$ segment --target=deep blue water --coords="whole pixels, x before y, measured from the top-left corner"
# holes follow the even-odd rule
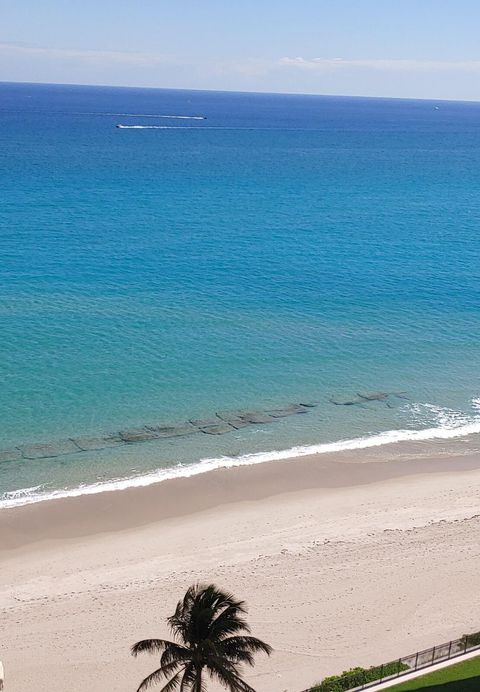
[[[40,485],[40,493],[145,472],[182,462],[325,443],[394,430],[450,427],[478,422],[480,334],[480,104],[469,103],[87,87],[0,84],[0,327],[0,450],[28,443],[53,442],[77,435],[97,435],[147,424],[212,416],[217,410],[248,408],[261,410],[301,401],[318,403],[309,413],[219,436],[203,435],[49,459],[0,461],[0,493]],[[407,393],[408,398],[337,407],[328,400],[373,390]],[[127,116],[121,114],[206,116],[206,120]],[[118,129],[117,124],[159,126],[163,129]]]

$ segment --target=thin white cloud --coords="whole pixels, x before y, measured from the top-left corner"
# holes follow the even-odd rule
[[[229,57],[203,58],[197,55],[168,55],[156,51],[63,49],[29,44],[0,41],[0,81],[42,82],[201,89],[222,89],[248,91],[347,94],[378,96],[478,100],[478,81],[480,73],[480,60],[461,61],[397,59],[360,59],[307,57],[255,58],[236,59]]]
[[[308,71],[328,72],[351,69],[360,69],[387,72],[443,72],[447,71],[462,72],[480,72],[480,61],[443,61],[399,59],[354,59],[332,58],[315,58],[309,59],[301,57],[284,57],[279,60],[278,66],[285,68],[291,68]]]
[[[124,65],[150,67],[175,62],[171,57],[164,55],[131,51],[83,50],[51,48],[18,43],[10,43],[0,42],[0,56],[5,58],[22,57],[34,59],[69,60],[90,64],[119,65]]]

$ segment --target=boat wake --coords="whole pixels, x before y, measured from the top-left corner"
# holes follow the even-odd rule
[[[90,115],[111,117],[112,116],[139,118],[173,119],[188,120],[207,120],[207,117],[202,115],[188,115],[166,114],[153,114],[133,113],[111,112],[80,112],[74,114],[79,115]]]
[[[157,125],[132,125],[118,124],[115,126],[119,129],[183,129],[185,128],[177,127],[173,127]]]
[[[220,129],[224,130],[229,129],[236,129],[234,128],[221,127],[209,126],[194,126],[182,125],[184,126],[176,125],[145,125],[137,124],[131,125],[118,123],[115,128],[122,129],[148,129],[171,130],[188,130],[195,129],[200,130],[211,129],[209,130],[215,129],[219,130]]]

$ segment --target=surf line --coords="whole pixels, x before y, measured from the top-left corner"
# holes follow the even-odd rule
[[[452,439],[480,433],[480,421],[474,421],[461,426],[448,428],[436,427],[418,430],[391,430],[368,436],[314,445],[292,447],[285,450],[247,454],[239,457],[230,457],[206,458],[190,465],[179,464],[175,467],[158,469],[149,473],[103,481],[70,489],[62,489],[41,493],[39,486],[6,493],[0,497],[0,510],[55,499],[76,497],[137,487],[144,487],[174,478],[195,476],[218,469],[260,464],[267,462],[277,462],[316,454],[333,453],[342,451],[362,449],[403,442],[442,439]]]

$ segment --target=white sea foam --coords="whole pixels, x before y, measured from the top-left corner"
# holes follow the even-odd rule
[[[131,117],[172,119],[191,120],[206,120],[206,116],[198,115],[194,115],[158,114],[151,114],[112,112],[93,112],[89,113],[81,112],[79,113],[74,113],[77,115],[87,115],[110,116]]]
[[[119,129],[184,129],[179,127],[174,127],[155,125],[132,125],[118,124],[115,126]]]
[[[43,487],[43,483],[39,485],[26,488],[23,488],[3,493],[2,498],[8,501],[14,501],[23,498],[27,498],[35,496],[38,492]],[[0,508],[2,505],[0,502]]]
[[[180,465],[143,474],[85,485],[72,489],[63,489],[46,492],[39,492],[43,486],[38,486],[4,493],[0,501],[0,508],[7,508],[55,499],[76,497],[137,487],[144,487],[167,480],[182,477],[190,477],[221,468],[232,468],[244,465],[252,465],[275,461],[281,461],[311,455],[364,449],[403,442],[425,441],[438,439],[446,440],[480,434],[480,416],[469,416],[461,412],[428,404],[412,404],[407,406],[414,415],[427,411],[437,419],[438,425],[417,430],[399,429],[334,442],[303,446],[296,446],[288,449],[248,454],[236,457],[207,458],[190,465]],[[471,405],[480,408],[480,399],[473,399]]]
[[[223,127],[207,126],[192,126],[186,125],[182,126],[176,125],[146,125],[136,124],[132,125],[122,124],[118,124],[115,126],[119,129],[152,129],[169,130],[173,129],[178,130],[196,129],[200,130],[209,129],[236,129],[234,128]]]
[[[192,129],[203,130],[217,130],[228,131],[232,130],[237,131],[241,130],[248,131],[264,131],[273,129],[274,128],[244,127],[223,126],[197,125],[140,125],[142,124],[129,125],[120,123],[116,125],[117,128],[122,129],[163,129],[188,130]]]
[[[204,116],[195,116],[175,115],[162,115],[157,117],[172,119],[178,119],[197,120],[204,120],[207,118]],[[156,117],[154,116],[146,116],[149,117]]]

